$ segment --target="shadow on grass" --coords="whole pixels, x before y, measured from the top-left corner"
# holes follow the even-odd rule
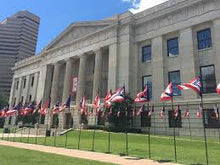
[[[172,162],[174,160],[158,160],[159,163],[165,163]]]
[[[204,165],[199,163],[198,163],[196,164],[189,164],[192,165]]]
[[[124,159],[131,160],[141,160],[143,158],[132,157],[128,157]]]

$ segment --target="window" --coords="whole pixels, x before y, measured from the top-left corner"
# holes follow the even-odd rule
[[[29,95],[29,101],[30,103],[32,99],[32,95]]]
[[[151,97],[152,99],[152,76],[150,75],[148,76],[143,76],[142,79],[142,89],[144,90],[145,87],[148,82],[149,88],[150,99]]]
[[[16,102],[16,97],[15,97],[13,102],[13,106],[15,106]]]
[[[181,114],[181,110],[178,111],[178,115],[176,119],[174,116],[174,111],[170,110],[169,112],[168,110],[169,124],[170,129],[171,128],[175,127],[176,128],[182,128]]]
[[[210,48],[212,46],[211,31],[209,27],[208,29],[202,30],[197,32],[198,48],[198,50],[201,50],[206,48]]]
[[[205,93],[216,93],[216,84],[215,69],[213,65],[209,66],[207,66],[201,67],[201,74],[202,88],[202,92]]]
[[[148,115],[149,111],[149,110],[150,109],[146,110],[148,108],[144,107],[143,112],[141,114],[141,127],[151,127],[151,116]]]
[[[23,104],[24,96],[22,96],[21,99],[21,104]]]
[[[151,61],[151,45],[147,45],[147,46],[142,47],[142,62]]]
[[[23,88],[25,88],[26,84],[26,77],[23,82]]]
[[[180,85],[181,83],[180,75],[180,71],[173,71],[168,73],[169,75],[169,82],[172,82],[173,84],[173,89],[172,87],[173,91],[173,95],[176,96],[180,96],[181,95],[181,91],[178,89],[177,85]]]
[[[34,83],[34,75],[31,80],[31,87],[33,87]]]
[[[170,57],[175,56],[179,54],[178,37],[175,38],[167,40],[167,55]]]
[[[204,109],[204,118],[205,118],[204,122],[205,128],[220,128],[220,125],[219,120],[216,120],[216,116],[215,115],[214,109]]]
[[[18,90],[19,83],[19,79],[16,83],[16,90]]]

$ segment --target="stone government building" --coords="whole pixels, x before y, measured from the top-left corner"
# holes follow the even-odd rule
[[[51,105],[54,105],[58,98],[63,101],[68,97],[70,90],[70,85],[72,77],[78,77],[78,92],[73,94],[71,109],[59,115],[59,127],[63,129],[67,128],[68,121],[73,117],[73,125],[78,126],[78,111],[76,108],[85,90],[88,104],[92,102],[98,89],[103,99],[109,89],[115,90],[116,88],[125,84],[127,90],[134,98],[147,81],[152,84],[152,101],[158,103],[161,94],[168,83],[171,79],[175,83],[187,82],[201,73],[203,86],[204,100],[208,103],[214,103],[219,102],[219,97],[215,92],[216,83],[220,83],[220,0],[171,0],[147,10],[136,14],[127,12],[99,21],[73,23],[68,27],[38,55],[26,59],[16,63],[14,69],[14,74],[10,97],[10,104],[16,104],[22,101],[23,103],[33,101],[39,102],[42,98],[44,103],[51,94]],[[180,92],[175,89],[175,102],[199,102],[199,97],[192,91]],[[51,125],[52,121],[51,116],[47,115],[44,123]],[[200,127],[202,127],[202,120],[197,120]],[[152,126],[157,123],[151,123]]]

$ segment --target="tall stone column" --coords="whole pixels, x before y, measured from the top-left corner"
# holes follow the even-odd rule
[[[30,82],[29,84],[30,80],[30,75],[29,75],[25,77],[26,79],[26,85],[24,91],[23,89],[24,97],[24,103],[29,103],[29,96]]]
[[[95,58],[95,65],[94,74],[93,89],[93,98],[92,96],[93,100],[94,100],[98,91],[99,91],[100,94],[101,87],[102,73],[102,56],[101,51],[100,49],[95,52],[96,53]]]
[[[79,71],[78,78],[78,89],[76,99],[76,104],[79,105],[79,103],[82,97],[83,93],[85,89],[86,75],[86,67],[87,69],[86,64],[87,57],[85,54],[81,56],[80,59]]]
[[[72,70],[73,64],[73,60],[71,58],[67,58],[69,59],[66,59],[66,64],[65,73],[64,82],[63,97],[63,103],[66,100],[70,93],[71,80],[72,76],[73,68]],[[65,112],[61,112],[60,114],[59,112],[59,127],[60,129],[64,129],[65,125],[65,120],[66,122],[65,116]]]
[[[70,58],[69,57],[66,61],[66,66],[65,73],[64,82],[63,97],[63,101],[65,101],[67,97],[68,97],[70,93],[70,89],[72,76],[73,68],[72,70],[73,64],[73,60]]]
[[[216,76],[216,80],[218,85],[220,82],[220,38],[219,34],[220,30],[220,19],[216,19],[218,20],[214,20],[214,25],[213,23],[214,29],[214,34],[213,32],[214,39],[213,37],[215,52],[215,72],[217,73]]]
[[[181,30],[180,33],[180,54],[181,64],[182,62],[181,69],[181,81],[184,83],[186,83],[196,76],[195,63],[195,58],[193,46],[193,33],[191,28],[186,28],[188,29]],[[188,91],[183,91],[182,94],[185,100],[186,99],[196,99],[197,97],[196,93],[190,90],[186,90]],[[190,67],[190,71],[188,70]]]
[[[109,46],[109,62],[108,77],[108,90],[111,89],[114,91],[115,91],[117,87],[116,88],[117,82],[117,65],[118,59],[117,61],[118,51],[118,43],[116,43]]]
[[[153,56],[152,63],[153,61],[152,75],[153,95],[153,100],[157,103],[160,98],[161,94],[164,90],[164,68],[163,51],[163,40],[162,36],[160,36],[158,37],[153,39],[152,42],[152,52]]]
[[[17,96],[18,96],[16,100],[16,104],[18,104],[21,100],[22,84],[23,84],[22,79],[22,77],[19,78],[18,92]]]
[[[58,89],[59,83],[60,66],[62,65],[57,62],[54,66],[54,71],[52,84],[51,91],[51,106],[53,106],[57,101],[58,93],[59,87]]]
[[[34,74],[34,78],[33,91],[33,100],[36,101],[37,93],[38,86],[39,78],[39,72],[38,72]]]
[[[13,78],[11,88],[10,94],[9,103],[11,106],[13,103],[14,95],[15,87],[16,83],[15,85],[15,78]]]

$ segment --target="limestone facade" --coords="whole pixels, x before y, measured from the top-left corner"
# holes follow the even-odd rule
[[[126,90],[134,97],[142,88],[142,80],[143,76],[152,76],[152,102],[158,103],[161,94],[168,83],[168,73],[172,71],[180,71],[181,82],[187,82],[196,76],[200,75],[200,67],[205,66],[213,65],[215,69],[216,84],[220,82],[220,0],[171,0],[162,4],[137,14],[133,14],[128,12],[100,21],[82,22],[72,24],[65,30],[38,55],[26,59],[16,63],[14,70],[13,84],[11,89],[10,102],[11,105],[16,104],[21,101],[26,102],[34,101],[38,102],[42,99],[44,103],[50,95],[51,97],[51,105],[54,105],[57,100],[64,101],[70,93],[70,85],[72,77],[78,77],[78,91],[73,93],[71,110],[67,110],[59,116],[60,127],[65,128],[67,124],[67,116],[71,114],[73,118],[73,126],[79,123],[78,112],[75,107],[79,102],[84,92],[85,92],[88,104],[93,102],[97,90],[103,99],[109,89],[113,90],[125,84]],[[212,46],[208,49],[198,50],[197,32],[209,28],[211,31]],[[179,53],[171,57],[167,56],[167,40],[177,37],[178,41]],[[188,91],[174,98],[176,102],[186,102],[199,101],[198,97],[194,92]],[[150,61],[142,62],[142,48],[147,45],[151,45],[152,57]],[[204,94],[204,100],[211,103],[219,100],[219,96],[214,93]],[[49,114],[45,119],[45,123],[51,124],[52,118]]]

